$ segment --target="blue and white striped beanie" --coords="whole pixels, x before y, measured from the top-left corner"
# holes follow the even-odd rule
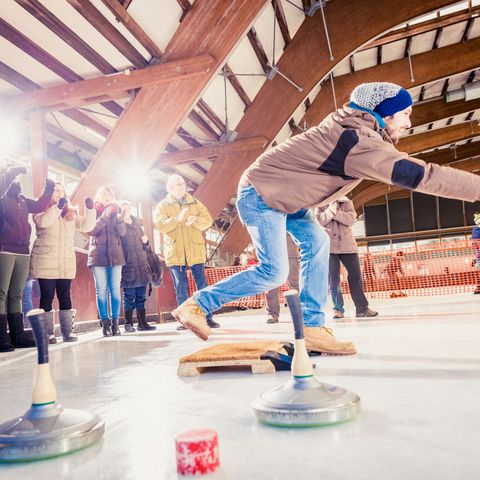
[[[413,104],[413,99],[407,90],[395,84],[387,82],[373,82],[358,85],[352,92],[350,98],[353,107],[360,107],[365,110],[374,112],[383,118],[393,115],[398,112],[404,110]]]

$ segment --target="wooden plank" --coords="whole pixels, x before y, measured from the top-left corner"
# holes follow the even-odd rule
[[[202,55],[197,57],[155,65],[144,69],[122,72],[102,77],[73,82],[66,85],[60,85],[37,90],[24,94],[1,98],[0,103],[4,109],[18,112],[36,108],[46,108],[56,110],[74,107],[86,102],[97,103],[94,98],[103,95],[120,98],[127,96],[129,90],[157,84],[162,84],[206,74],[211,70],[214,62],[213,58],[207,55]]]
[[[37,0],[14,0],[33,16],[81,55],[101,72],[105,74],[110,74],[118,72],[113,66],[100,55],[86,42],[65,24],[56,17],[44,6]]]
[[[226,2],[222,0],[196,0],[192,7],[170,42],[162,58],[162,63],[209,53],[215,60],[215,65],[207,75],[176,81],[166,85],[145,87],[141,89],[116,125],[79,184],[73,198],[81,198],[101,184],[111,181],[115,166],[120,161],[130,157],[133,150],[147,168],[155,162],[170,139],[181,125],[213,76],[224,64],[227,56],[250,27],[256,17],[265,6],[267,0],[238,0],[234,2]],[[201,41],[192,42],[192,37]]]
[[[255,137],[223,144],[208,145],[196,148],[184,150],[178,150],[173,152],[161,154],[158,159],[157,166],[172,166],[191,163],[206,160],[211,160],[221,156],[229,156],[235,153],[247,151],[253,149],[257,150],[263,148],[266,143],[266,138],[262,137]]]
[[[158,47],[135,20],[127,11],[125,7],[118,2],[118,0],[102,0],[103,2],[115,16],[119,22],[121,22],[128,30],[150,54],[154,58],[160,59],[162,55],[161,51]]]
[[[145,59],[128,41],[101,13],[89,0],[67,0],[70,5],[79,13],[123,55],[137,68],[144,68],[148,63]]]
[[[209,370],[210,369],[227,368],[250,367],[253,374],[274,373],[276,372],[274,365],[270,360],[256,360],[252,359],[250,360],[231,360],[204,362],[180,363],[177,369],[177,375],[181,377],[190,376],[196,376]]]

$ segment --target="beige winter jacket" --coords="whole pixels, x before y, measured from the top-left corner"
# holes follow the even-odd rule
[[[46,211],[32,216],[35,224],[37,237],[34,242],[32,250],[30,268],[30,276],[34,278],[51,279],[74,279],[76,274],[76,257],[74,247],[74,239],[75,231],[88,232],[94,228],[96,219],[96,209],[85,209],[85,218],[77,213],[74,220],[68,221],[61,217],[61,210],[54,204]]]
[[[356,220],[357,216],[353,203],[350,199],[346,201],[337,201],[324,207],[320,207],[317,211],[317,218],[319,222],[326,230],[330,238],[330,254],[343,254],[358,253],[358,248],[353,234],[352,227]]]
[[[182,266],[186,265],[190,266],[206,262],[206,258],[205,243],[202,232],[210,227],[213,222],[211,217],[206,207],[200,202],[187,193],[183,204],[182,205],[169,194],[157,205],[155,215],[155,221],[157,229],[163,234],[164,255],[165,261],[167,266]],[[187,208],[188,210],[183,222],[179,222],[177,218],[182,208]],[[185,222],[189,216],[197,217],[192,225],[186,226]]]
[[[436,164],[423,162],[397,150],[385,130],[381,129],[376,119],[370,114],[346,106],[329,115],[320,124],[292,138],[263,154],[248,168],[244,174],[270,207],[288,213],[292,213],[304,208],[319,207],[333,202],[353,189],[362,179],[373,180],[439,196],[469,201],[480,200],[480,176]]]

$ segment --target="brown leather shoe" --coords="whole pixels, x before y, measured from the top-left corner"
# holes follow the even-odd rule
[[[304,327],[304,331],[307,350],[332,355],[349,355],[357,353],[355,346],[352,342],[339,342],[335,337],[331,329],[324,327]]]
[[[367,307],[365,310],[356,314],[356,317],[373,317],[378,316],[378,312],[376,311],[374,311]]]
[[[207,323],[206,317],[204,312],[192,297],[191,297],[171,312],[173,317],[185,327],[189,329],[200,338],[205,341],[207,340],[211,332],[211,330]]]
[[[339,319],[344,318],[344,313],[338,310],[335,310],[335,312],[333,316],[334,319]]]

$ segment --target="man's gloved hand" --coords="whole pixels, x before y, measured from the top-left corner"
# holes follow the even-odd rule
[[[18,175],[23,174],[27,174],[28,172],[27,168],[23,166],[17,166],[9,168],[9,171],[12,175],[16,177]]]
[[[67,202],[67,199],[65,197],[61,197],[58,201],[57,203],[57,207],[62,211]]]
[[[90,197],[86,197],[84,201],[85,207],[85,208],[89,209],[93,209],[94,207],[94,202],[92,198]]]
[[[52,180],[47,178],[45,181],[45,189],[46,191],[50,191],[53,193],[55,186],[55,182]]]

